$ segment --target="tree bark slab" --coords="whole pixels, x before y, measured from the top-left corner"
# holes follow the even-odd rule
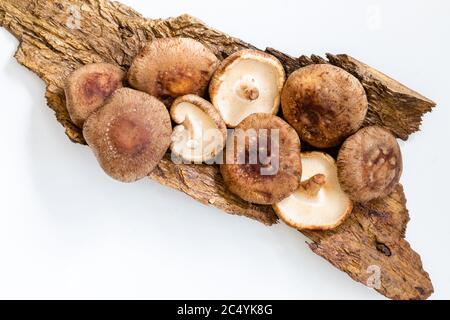
[[[68,1],[34,0],[0,0],[0,24],[12,33],[20,42],[15,56],[18,61],[42,78],[47,85],[46,96],[48,104],[55,112],[57,120],[65,127],[67,136],[74,142],[84,143],[81,131],[71,122],[65,106],[63,87],[65,78],[75,69],[84,64],[104,61],[118,65],[126,69],[145,42],[153,38],[182,36],[197,39],[211,48],[221,60],[237,50],[254,47],[249,44],[208,27],[195,18],[187,15],[165,20],[149,20],[122,4],[105,0],[76,0]],[[390,197],[365,204],[356,204],[352,216],[337,230],[325,232],[303,232],[312,241],[310,245],[312,250],[357,281],[374,288],[386,297],[394,299],[426,299],[433,293],[433,287],[428,275],[423,269],[419,255],[412,250],[405,238],[405,230],[409,218],[404,191],[400,185]],[[266,49],[281,60],[288,74],[302,66],[314,63],[330,63],[345,69],[359,78],[367,92],[369,103],[369,113],[366,120],[366,125],[376,124],[388,128],[400,138],[406,140],[410,134],[418,130],[424,113],[431,111],[435,103],[361,62],[347,55],[328,55],[326,59],[317,56],[294,58],[273,49]],[[229,193],[216,166],[196,165],[174,165],[167,156],[149,177],[162,184],[182,191],[201,203],[211,205],[229,213],[248,217],[268,225],[277,224],[278,218],[270,207],[250,204]],[[379,273],[381,282],[373,278]]]

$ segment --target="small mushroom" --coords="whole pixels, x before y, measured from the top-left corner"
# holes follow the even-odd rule
[[[403,168],[402,156],[399,144],[394,136],[388,130],[375,126],[370,126],[362,129],[352,136],[347,139],[339,151],[338,160],[338,170],[340,183],[344,191],[349,195],[352,200],[363,203],[386,196],[392,193],[399,182],[402,174]]]
[[[327,64],[316,64],[301,68],[293,73],[288,79],[282,93],[282,110],[285,118],[296,130],[302,140],[317,148],[327,148],[336,146],[343,142],[346,138],[357,131],[362,125],[368,109],[368,103],[364,88],[357,78],[340,68]]]
[[[138,90],[145,92],[163,101],[168,108],[176,98],[188,94],[193,94],[201,96],[205,94],[211,78],[219,63],[219,61],[212,51],[199,42],[189,38],[164,38],[153,40],[146,45],[133,61],[128,74],[128,80],[131,86]]]
[[[225,164],[222,164],[220,169],[225,183],[230,191],[246,201],[257,204],[270,205],[280,201],[288,196],[299,187],[301,171],[300,146],[300,140],[294,129],[279,117],[269,114],[260,113],[251,115],[242,121],[234,131],[227,149]]]
[[[106,99],[117,89],[123,87],[123,82],[126,74],[117,66],[106,63],[95,63],[86,65],[74,71],[67,79],[65,85],[66,104],[70,117],[74,124],[81,128],[88,117],[96,110],[103,105]]]
[[[227,129],[225,124],[220,115],[213,105],[200,97],[193,95],[186,95],[175,100],[171,108],[170,113],[173,121],[178,125],[173,129],[171,149],[174,155],[190,163],[192,162],[197,163],[207,162],[217,157],[219,153],[223,150],[227,137]]]
[[[114,179],[124,182],[134,182],[146,176],[152,172],[164,155],[170,145],[170,138],[172,133],[170,116],[165,106],[157,99],[145,93],[122,87],[113,93],[104,106],[91,115],[85,123],[83,130],[83,134],[88,144],[92,149],[104,171]]]
[[[336,162],[332,157],[324,153],[318,152],[310,152],[306,153],[302,153],[302,181],[299,189],[287,198],[273,206],[276,213],[287,224],[299,230],[329,230],[334,229],[340,225],[348,216],[352,212],[353,204],[349,197],[342,191],[338,180]]]
[[[212,78],[209,90],[212,103],[220,112],[224,120],[228,127],[233,128],[237,126],[240,122],[250,115],[256,113],[261,113],[276,114],[279,109],[281,91],[285,81],[285,71],[280,61],[270,54],[255,50],[243,50],[233,54],[223,61],[221,65],[217,70]]]

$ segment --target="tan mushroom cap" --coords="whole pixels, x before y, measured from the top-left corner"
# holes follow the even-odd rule
[[[123,87],[123,83],[125,76],[125,72],[117,66],[106,63],[95,63],[86,65],[74,71],[66,80],[65,87],[66,105],[70,116],[75,125],[81,128],[88,117],[96,110],[103,105],[106,99],[117,89]]]
[[[302,153],[302,182],[300,188],[287,198],[273,206],[276,213],[287,224],[299,230],[329,230],[334,229],[343,223],[352,211],[353,207],[352,201],[342,190],[338,180],[336,163],[332,157],[324,153],[318,152],[309,152],[307,153]]]
[[[338,157],[338,163],[339,180],[344,191],[355,201],[364,203],[375,199],[384,197],[392,193],[399,182],[403,171],[403,164],[401,150],[396,138],[387,130],[377,126],[367,127],[362,129],[352,136],[348,138],[341,148]]]
[[[230,191],[246,201],[257,204],[268,205],[276,203],[287,197],[299,187],[301,172],[300,147],[300,140],[294,129],[289,126],[285,121],[274,115],[260,113],[251,115],[241,122],[231,136],[232,152],[227,151],[226,161],[220,168],[225,183]]]
[[[175,100],[171,108],[170,113],[173,121],[178,125],[173,129],[171,149],[174,155],[188,162],[200,163],[209,161],[217,157],[222,151],[225,145],[227,138],[227,129],[225,124],[219,113],[212,104],[202,98],[195,95],[186,95]]]
[[[157,99],[145,93],[122,87],[115,92],[102,108],[98,109],[85,123],[83,130],[83,134],[88,144],[92,149],[104,171],[114,179],[124,182],[133,182],[146,176],[153,171],[166,152],[170,144],[170,137],[172,132],[170,116],[165,106]]]
[[[301,68],[293,73],[288,79],[282,93],[282,109],[285,120],[294,127],[302,140],[317,148],[327,148],[336,146],[343,142],[346,138],[357,131],[362,125],[368,109],[368,103],[365,91],[359,80],[349,73],[342,69],[328,64],[316,64]]]
[[[256,113],[261,113],[276,114],[279,109],[281,91],[285,81],[285,71],[280,61],[271,55],[260,51],[248,49],[237,52],[225,59],[215,73],[211,81],[209,91],[212,103],[219,111],[228,127],[234,128],[249,115]]]
[[[212,51],[196,40],[188,38],[163,38],[150,41],[135,58],[129,70],[128,76],[128,80],[131,86],[141,91],[146,92],[164,102],[167,107],[170,107],[175,98],[189,94],[204,96],[211,78],[219,63],[219,61]]]

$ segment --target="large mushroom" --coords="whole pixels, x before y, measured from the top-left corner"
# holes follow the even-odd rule
[[[131,86],[136,89],[147,93],[163,101],[168,108],[176,98],[188,94],[193,94],[201,96],[205,94],[211,78],[219,63],[219,61],[212,51],[196,40],[188,38],[164,38],[153,40],[146,45],[133,61],[128,74],[128,80]]]
[[[343,189],[354,201],[361,202],[366,202],[386,196],[393,192],[400,180],[403,168],[402,156],[400,147],[396,139],[390,132],[383,128],[376,126],[370,126],[362,129],[352,136],[348,138],[340,149],[337,162],[340,182]]]
[[[106,63],[95,63],[86,65],[74,71],[66,80],[65,87],[66,105],[70,116],[75,125],[81,128],[88,117],[96,110],[103,105],[106,99],[117,89],[123,87],[123,83],[125,76],[125,72],[117,66]]]
[[[288,123],[294,127],[302,140],[317,148],[327,148],[336,146],[343,142],[346,138],[357,131],[362,125],[368,109],[368,102],[363,86],[354,76],[342,69],[328,64],[315,64],[300,69],[291,74],[287,81],[282,93],[282,108],[283,114]]]
[[[189,163],[197,163],[208,162],[216,158],[223,149],[227,139],[227,129],[223,120],[218,112],[211,103],[195,95],[186,95],[175,100],[171,108],[170,112],[172,119],[178,125],[173,129],[171,149],[174,155]]]
[[[279,109],[281,91],[285,81],[285,72],[281,63],[273,56],[263,52],[249,49],[237,52],[225,59],[215,73],[211,81],[209,91],[212,103],[220,112],[227,126],[233,128],[248,116],[255,113],[261,113],[276,114]]]
[[[351,200],[342,190],[338,180],[336,162],[332,157],[324,153],[318,152],[310,152],[306,153],[302,153],[302,181],[299,189],[287,198],[273,206],[276,213],[287,224],[299,230],[327,230],[334,229],[340,225],[348,216],[352,211],[353,205]]]
[[[278,202],[287,197],[299,187],[301,173],[300,140],[294,129],[279,117],[269,114],[251,114],[235,128],[227,150],[225,162],[220,168],[224,181],[230,191],[246,201],[257,204],[270,205]]]
[[[83,134],[88,144],[92,149],[104,171],[114,179],[124,182],[133,182],[146,176],[152,172],[164,155],[170,145],[170,137],[172,132],[170,116],[165,106],[157,99],[145,93],[126,88],[116,90],[104,106],[91,115],[85,123],[83,130]]]

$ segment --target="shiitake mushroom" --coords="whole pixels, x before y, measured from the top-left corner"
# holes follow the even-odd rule
[[[147,93],[163,101],[168,109],[176,98],[189,94],[194,94],[203,97],[205,94],[211,78],[219,63],[219,61],[212,51],[201,43],[193,39],[187,38],[163,38],[159,39],[155,39],[145,45],[141,52],[134,59],[128,73],[128,80],[131,86],[136,89]]]
[[[283,66],[279,60],[273,56],[261,51],[248,49],[239,51],[231,55],[221,63],[220,67],[215,72],[209,87],[209,92],[212,103],[219,111],[228,127],[233,128],[248,116],[254,113],[261,113],[276,114],[279,109],[281,91],[285,81],[285,72]]]
[[[213,161],[222,151],[225,146],[227,139],[227,129],[225,124],[217,109],[209,102],[200,97],[193,95],[187,95],[177,98],[174,102],[170,110],[171,119],[176,125],[173,131],[171,149],[173,156],[178,157],[188,163],[200,163]]]
[[[336,162],[332,157],[325,153],[319,152],[302,153],[302,181],[299,189],[287,198],[273,206],[276,213],[285,223],[299,230],[329,230],[334,229],[344,222],[353,210],[353,204],[349,197],[344,193],[339,184],[337,170]]]
[[[115,91],[106,104],[91,115],[85,123],[83,129],[84,137],[96,156],[101,166],[107,174],[118,181],[127,182],[134,182],[146,176],[153,171],[170,146],[172,130],[170,116],[163,103],[146,93],[127,88],[122,88]]]
[[[283,114],[287,122],[295,128],[302,140],[317,148],[328,148],[338,146],[349,136],[357,131],[362,125],[368,109],[368,103],[365,91],[361,83],[354,76],[342,69],[328,64],[316,64],[301,68],[290,75],[283,89],[281,100]]]
[[[295,130],[279,117],[269,114],[257,113],[249,116],[236,127],[231,137],[232,150],[231,155],[227,154],[226,162],[219,167],[225,183],[230,191],[246,201],[257,204],[268,205],[274,204],[282,200],[299,188],[302,169],[300,154],[300,140]]]
[[[67,79],[65,85],[66,106],[72,121],[81,129],[85,121],[92,113],[103,105],[108,97],[116,90],[122,87],[125,76],[125,72],[120,68],[114,65],[106,63],[96,63],[86,65],[74,71]]]
[[[403,168],[402,156],[399,144],[393,134],[383,128],[376,126],[370,126],[362,129],[352,136],[348,138],[340,149],[337,163],[339,180],[343,190],[349,195],[352,200],[359,202],[366,202],[386,196],[393,192],[401,177]]]

